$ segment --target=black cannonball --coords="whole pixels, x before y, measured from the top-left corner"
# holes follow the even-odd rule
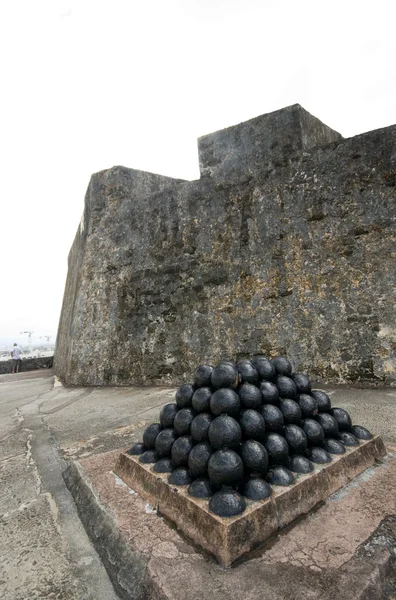
[[[276,387],[278,388],[280,398],[284,398],[297,399],[297,387],[292,378],[285,376],[281,375],[277,377],[276,383]]]
[[[154,471],[160,473],[170,473],[174,470],[174,466],[171,459],[169,458],[162,458],[156,462],[153,468]]]
[[[279,392],[277,387],[275,384],[268,381],[262,381],[260,384],[260,389],[262,397],[262,402],[265,404],[279,404]]]
[[[325,438],[325,439],[322,443],[323,448],[330,454],[341,454],[345,453],[345,448],[341,441],[337,439],[329,438]]]
[[[209,427],[208,436],[210,443],[214,449],[219,449],[224,447],[231,448],[238,448],[242,438],[242,431],[240,425],[234,418],[227,415],[220,415],[212,421]]]
[[[206,441],[208,438],[209,427],[213,419],[212,415],[208,413],[199,413],[193,420],[191,424],[191,436],[194,442],[199,442]]]
[[[175,485],[188,485],[190,484],[192,480],[190,475],[188,471],[185,467],[180,467],[176,469],[169,475],[168,480],[169,483]]]
[[[158,456],[155,450],[147,450],[139,457],[139,461],[145,464],[149,464],[154,463],[158,460]]]
[[[276,465],[286,465],[288,461],[289,455],[289,447],[286,439],[282,436],[276,433],[269,433],[264,444],[269,456],[271,464]]]
[[[187,408],[191,406],[191,402],[194,391],[193,385],[189,384],[183,384],[177,391],[175,396],[177,405],[180,409]]]
[[[295,481],[295,477],[289,469],[284,466],[273,466],[268,472],[266,478],[269,483],[273,485],[288,486],[292,485]]]
[[[211,384],[211,377],[214,367],[211,365],[203,364],[205,365],[201,365],[196,369],[194,379],[194,383],[196,387],[209,387]]]
[[[262,406],[261,413],[264,418],[267,430],[272,431],[277,431],[283,426],[284,422],[284,418],[282,413],[280,409],[276,406],[270,404],[266,404]]]
[[[311,391],[311,383],[309,379],[306,374],[302,373],[296,373],[292,375],[292,378],[296,386],[298,395],[299,394],[309,394]]]
[[[242,513],[246,507],[246,500],[234,490],[230,489],[222,489],[213,495],[209,502],[209,510],[220,517],[231,517]]]
[[[238,416],[240,409],[240,399],[237,393],[233,390],[229,388],[221,388],[216,391],[212,394],[210,401],[210,409],[213,415],[227,414],[230,416]]]
[[[193,442],[191,436],[183,435],[175,440],[172,446],[171,453],[172,460],[175,467],[186,466],[188,463],[189,452],[193,449]]]
[[[193,447],[190,452],[188,456],[188,466],[190,474],[193,478],[206,476],[207,472],[208,464],[209,460],[213,453],[213,450],[208,442],[201,442]]]
[[[190,408],[185,408],[178,411],[177,415],[175,417],[173,425],[175,432],[178,436],[187,435],[190,433],[191,424],[195,416],[194,411]]]
[[[288,424],[290,425],[285,425],[283,430],[285,438],[289,446],[290,451],[296,454],[300,454],[304,452],[308,445],[308,440],[306,434],[302,428],[294,424]]]
[[[352,425],[352,421],[350,416],[348,412],[341,408],[332,408],[329,413],[334,417],[338,424],[339,431],[350,431]]]
[[[170,429],[165,429],[160,432],[157,437],[155,443],[155,450],[159,458],[166,457],[170,456],[173,443],[176,439],[176,435],[174,430],[169,428]]]
[[[246,360],[236,362],[236,366],[239,376],[240,382],[244,382],[254,384],[258,383],[259,379],[259,376],[257,371],[250,361]]]
[[[297,454],[291,456],[288,461],[287,466],[291,471],[302,474],[306,474],[313,471],[314,467],[312,463],[309,459],[304,456],[298,455]]]
[[[147,448],[145,447],[143,443],[139,442],[137,442],[130,448],[128,449],[126,453],[130,455],[139,455],[145,452]]]
[[[174,419],[179,409],[176,403],[171,403],[163,406],[160,412],[160,424],[163,429],[168,428],[172,428],[173,426]]]
[[[275,367],[277,374],[283,376],[290,376],[292,373],[292,365],[289,360],[288,360],[284,357],[277,357],[273,359],[272,358],[272,363]]]
[[[203,498],[209,498],[212,496],[213,492],[212,488],[211,488],[209,480],[206,478],[198,478],[191,483],[188,488],[188,493],[193,497],[205,499]]]
[[[315,416],[315,420],[321,425],[325,434],[325,437],[330,437],[337,438],[339,431],[338,423],[332,415],[323,412]]]
[[[308,394],[300,394],[298,397],[298,403],[300,407],[302,412],[303,418],[313,417],[318,414],[318,407],[317,402],[314,397]]]
[[[323,448],[316,446],[312,446],[306,450],[305,454],[308,459],[314,463],[319,464],[324,464],[328,463],[332,461],[330,454]]]
[[[321,443],[324,439],[325,435],[324,431],[322,427],[316,420],[307,418],[302,423],[302,428],[307,435],[308,443],[312,445],[316,445]]]
[[[201,387],[196,390],[193,395],[192,400],[192,408],[196,413],[207,412],[210,410],[210,400],[212,393],[211,388],[207,387]]]
[[[273,363],[263,356],[254,356],[251,361],[252,364],[256,369],[260,378],[260,379],[270,381],[275,381],[276,377],[276,369]]]
[[[234,362],[231,360],[226,358],[222,358],[224,359],[221,359],[218,365],[229,365],[235,368],[236,367],[235,362]]]
[[[214,368],[211,377],[211,384],[215,389],[226,388],[237,388],[239,381],[239,377],[238,372],[235,366],[232,363],[224,362]]]
[[[271,496],[272,490],[269,484],[265,480],[260,477],[256,476],[252,476],[247,479],[244,483],[243,488],[243,495],[247,498],[251,500],[256,501],[263,500]]]
[[[284,423],[293,423],[297,424],[301,421],[302,415],[301,409],[298,403],[291,399],[283,399],[280,403],[280,409],[284,417]]]
[[[329,397],[324,391],[320,390],[313,390],[312,389],[311,394],[315,399],[317,401],[318,407],[319,412],[323,412],[328,411],[331,409],[331,402]]]
[[[241,455],[244,465],[249,471],[263,475],[267,472],[269,459],[267,451],[263,445],[259,442],[254,440],[248,440],[242,443],[241,451]]]
[[[367,440],[372,438],[373,436],[369,430],[362,426],[358,425],[353,425],[351,428],[350,432],[358,439]]]
[[[247,409],[242,411],[241,412],[239,421],[242,431],[244,437],[250,439],[262,440],[264,437],[266,429],[265,420],[263,416],[258,411],[251,409]]]
[[[144,446],[148,449],[152,449],[155,447],[155,443],[157,435],[161,432],[161,427],[159,423],[151,423],[145,430],[143,434],[143,442]]]
[[[341,431],[338,436],[338,439],[346,446],[357,446],[359,445],[359,441],[352,433],[344,431]]]
[[[241,402],[244,407],[257,410],[261,408],[262,404],[262,395],[260,390],[256,386],[249,383],[243,383],[238,389],[238,393]]]
[[[242,481],[244,473],[243,463],[241,458],[235,451],[228,449],[216,451],[211,457],[208,464],[208,472],[210,481],[215,487],[228,486],[236,486]]]

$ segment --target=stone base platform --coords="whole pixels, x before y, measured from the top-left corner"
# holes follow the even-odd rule
[[[273,495],[265,500],[256,502],[248,500],[246,510],[239,516],[228,518],[222,518],[209,511],[208,501],[194,498],[188,495],[187,486],[173,486],[167,483],[168,475],[153,472],[153,465],[142,464],[137,456],[121,453],[117,461],[114,471],[129,487],[140,494],[157,509],[159,513],[169,519],[179,530],[204,549],[214,555],[222,566],[228,566],[301,516],[305,514],[383,457],[387,453],[382,440],[377,436],[355,448],[349,448],[344,455],[332,456],[333,461],[325,465],[315,465],[315,471],[307,475],[299,475],[294,485],[288,487],[273,486]]]
[[[166,520],[142,497],[116,476],[113,471],[120,450],[91,456],[70,464],[64,474],[65,481],[75,501],[79,515],[94,546],[102,559],[119,597],[126,600],[258,600],[333,600],[340,597],[349,600],[391,600],[396,594],[396,446],[388,446],[387,456],[342,488],[304,518],[296,519],[292,525],[277,532],[259,548],[249,554],[249,560],[237,560],[230,569],[222,567],[207,553],[201,551]]]

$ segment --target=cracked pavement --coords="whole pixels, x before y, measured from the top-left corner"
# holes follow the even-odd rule
[[[69,460],[82,459],[127,446],[138,439],[147,424],[157,420],[160,406],[173,400],[174,390],[167,388],[65,388],[58,383],[50,370],[0,375],[0,597],[10,600],[112,600],[117,598],[106,572],[79,519],[73,500],[64,483],[62,473]],[[352,413],[354,422],[367,426],[382,436],[385,442],[396,444],[396,392],[393,388],[381,389],[332,388],[327,390],[331,394],[333,405],[343,406]],[[338,553],[331,536],[319,529],[314,512],[303,528],[297,527],[263,559],[269,567],[286,561],[295,566],[310,564],[311,571],[324,569],[330,555],[335,568],[343,563],[342,553]],[[169,561],[176,550],[172,537],[155,546],[152,557]],[[359,506],[351,491],[351,515],[364,512],[364,503]],[[338,500],[335,494],[328,504],[329,519]],[[176,552],[187,552],[184,545]]]
[[[55,384],[52,371],[42,371],[0,376],[0,597],[10,600],[112,600],[117,598],[106,572],[78,517],[74,502],[65,485],[62,476],[66,460],[127,445],[133,432],[155,417],[159,406],[168,400],[170,391],[161,389],[112,390],[96,389],[67,389]]]

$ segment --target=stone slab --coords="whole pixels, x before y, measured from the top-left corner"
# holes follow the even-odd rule
[[[112,473],[120,450],[95,455],[71,463],[64,475],[68,487],[76,503],[80,517],[95,547],[100,554],[120,598],[142,600],[218,600],[304,600],[333,600],[340,597],[350,600],[384,600],[396,593],[395,564],[393,556],[396,539],[396,447],[388,446],[388,455],[322,503],[306,517],[294,521],[293,526],[280,530],[263,545],[249,555],[249,560],[237,560],[230,569],[222,567],[208,554],[201,551],[147,503],[143,497],[135,492]]]
[[[168,474],[161,474],[153,471],[153,465],[142,464],[137,456],[130,456],[124,452],[120,453],[114,471],[128,486],[143,496],[181,531],[197,544],[215,556],[221,565],[227,566],[264,542],[276,532],[327,499],[329,495],[342,487],[354,477],[365,470],[387,454],[381,437],[377,436],[366,442],[362,442],[359,447],[348,449],[344,455],[333,456],[333,461],[327,465],[317,467],[313,473],[297,477],[296,483],[289,487],[273,486],[273,495],[267,500],[256,502],[248,500],[246,510],[240,515],[229,518],[222,518],[209,511],[208,500],[197,499],[188,495],[187,486],[174,486],[167,483]]]

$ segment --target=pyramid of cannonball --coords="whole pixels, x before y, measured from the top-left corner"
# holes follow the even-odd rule
[[[159,423],[149,424],[143,435],[143,441],[133,445],[127,453],[139,456],[142,463],[153,463],[156,473],[169,473],[168,482],[172,485],[188,485],[188,493],[193,497],[209,499],[209,510],[222,517],[233,516],[243,512],[246,506],[246,499],[256,501],[268,498],[272,492],[271,485],[286,486],[292,485],[298,475],[313,471],[315,463],[324,464],[332,461],[332,455],[343,454],[346,446],[358,446],[360,439],[371,439],[371,433],[362,426],[353,425],[349,413],[341,408],[332,408],[330,399],[324,391],[312,390],[309,378],[304,373],[294,373],[290,362],[284,356],[270,360],[262,356],[255,356],[250,360],[244,359],[235,363],[225,359],[216,366],[204,364],[196,369],[193,383],[183,385],[177,390],[174,403],[166,404],[161,410]]]

